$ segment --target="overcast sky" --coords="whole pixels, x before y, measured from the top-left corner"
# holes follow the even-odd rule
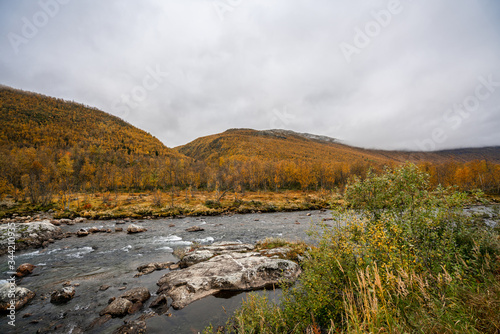
[[[154,135],[170,147],[184,144],[196,138],[234,128],[270,129],[281,128],[330,136],[354,145],[371,148],[424,150],[463,147],[500,145],[500,5],[498,0],[348,0],[166,0],[134,1],[72,0],[10,1],[0,0],[0,84],[84,103],[118,116]]]

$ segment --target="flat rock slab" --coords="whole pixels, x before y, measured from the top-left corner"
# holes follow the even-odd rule
[[[157,293],[159,297],[168,296],[173,300],[172,305],[173,309],[181,309],[193,302],[207,296],[215,294],[221,291],[244,291],[261,289],[278,283],[282,280],[295,280],[301,272],[300,266],[294,262],[287,260],[262,256],[258,253],[254,252],[241,253],[237,252],[230,252],[215,256],[206,261],[197,263],[182,270],[173,271],[166,274],[156,283],[160,287]],[[219,246],[215,244],[214,248]]]

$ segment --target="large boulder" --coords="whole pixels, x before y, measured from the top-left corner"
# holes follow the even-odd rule
[[[119,298],[123,298],[128,300],[134,303],[140,302],[143,303],[151,297],[150,293],[147,288],[143,287],[138,287],[130,290],[121,295]]]
[[[26,288],[17,286],[9,283],[5,283],[0,286],[0,312],[9,312],[13,307],[16,311],[20,309],[32,299],[35,297],[35,293]],[[14,298],[11,296],[14,295]]]
[[[116,298],[115,300],[110,303],[107,307],[100,312],[101,317],[102,315],[108,314],[114,317],[119,317],[124,316],[128,314],[128,310],[133,306],[132,302],[126,299],[122,298]]]
[[[133,314],[142,308],[144,302],[148,300],[151,296],[149,290],[144,287],[138,287],[130,290],[124,293],[117,298],[113,298],[108,306],[100,312],[101,316],[108,314],[114,317],[119,317],[124,316],[128,314]]]
[[[218,255],[236,252],[246,252],[250,251],[254,249],[253,245],[234,242],[217,242],[210,245],[202,246],[185,254],[182,258],[178,263],[180,268],[185,268],[201,262],[206,261],[215,256]]]
[[[207,296],[215,294],[221,291],[243,291],[260,289],[277,284],[282,280],[295,280],[301,272],[300,266],[294,262],[277,258],[269,258],[254,252],[241,253],[235,252],[226,252],[215,256],[206,261],[197,263],[182,270],[172,271],[164,275],[157,283],[159,287],[158,296],[169,296],[173,301],[171,306],[175,309],[181,309],[191,303]]]
[[[132,234],[134,233],[138,233],[147,231],[147,229],[143,227],[134,224],[130,224],[127,228],[127,233]]]
[[[9,246],[15,244],[16,250],[26,249],[33,247],[40,247],[50,239],[58,239],[62,238],[63,233],[60,227],[51,224],[49,220],[25,223],[14,223],[4,224],[0,226],[0,255],[7,253]]]
[[[201,262],[206,261],[215,256],[215,253],[209,250],[204,249],[200,249],[188,253],[182,257],[181,261],[179,262],[179,266],[182,268],[186,268],[193,265]]]

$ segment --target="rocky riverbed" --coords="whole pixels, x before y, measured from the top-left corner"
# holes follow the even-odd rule
[[[32,273],[18,280],[18,286],[37,294],[16,312],[16,330],[20,332],[88,333],[113,333],[133,328],[139,331],[147,328],[147,333],[196,333],[210,323],[222,325],[230,312],[239,305],[245,293],[237,295],[239,291],[270,287],[281,278],[295,279],[300,272],[300,268],[296,263],[279,258],[279,251],[273,254],[262,254],[253,249],[254,243],[267,237],[281,237],[308,241],[307,230],[314,224],[331,217],[327,211],[239,215],[215,217],[125,221],[120,220],[110,221],[52,221],[55,235],[30,233],[34,243],[25,247],[44,247],[17,251],[15,255],[16,264],[33,263]],[[175,249],[194,245],[198,248],[182,261],[172,254]],[[8,279],[8,256],[3,254],[0,258],[0,268],[4,279]],[[3,320],[0,324],[0,332],[16,332]],[[272,298],[280,292],[267,292]]]

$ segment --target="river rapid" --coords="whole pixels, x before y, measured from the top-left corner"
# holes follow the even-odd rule
[[[292,240],[312,241],[307,233],[314,225],[331,216],[329,211],[296,212],[235,215],[211,217],[191,217],[176,219],[136,220],[131,223],[148,228],[147,232],[129,235],[125,232],[92,234],[81,238],[73,237],[56,241],[45,248],[19,251],[15,254],[16,266],[26,262],[36,265],[34,272],[20,281],[19,286],[28,288],[36,293],[36,297],[16,314],[16,327],[9,326],[4,315],[0,322],[0,333],[111,333],[125,322],[137,319],[141,314],[152,312],[148,307],[157,290],[156,282],[168,269],[135,278],[138,266],[152,262],[179,261],[172,253],[177,247],[186,247],[194,243],[209,244],[219,241],[240,241],[244,243],[254,243],[267,237],[281,237]],[[169,315],[157,316],[146,320],[148,333],[198,333],[211,323],[216,326],[224,324],[229,314],[240,305],[246,293],[209,296],[180,310],[169,309]],[[111,297],[116,297],[133,287],[147,287],[153,296],[138,313],[121,318],[114,318],[101,326],[89,330],[89,325],[96,319]],[[61,288],[68,281],[76,288],[76,296],[66,304],[58,305],[50,304],[50,292]],[[82,228],[87,229],[91,227],[108,228],[122,227],[125,231],[128,224],[118,225],[116,220],[103,221],[89,221],[69,226],[60,226],[64,231],[75,232]],[[0,279],[7,279],[7,256],[0,256]],[[194,226],[202,227],[205,231],[189,232],[184,230]],[[279,298],[279,290],[265,292],[272,298]],[[105,292],[98,289],[103,285],[111,286]]]

